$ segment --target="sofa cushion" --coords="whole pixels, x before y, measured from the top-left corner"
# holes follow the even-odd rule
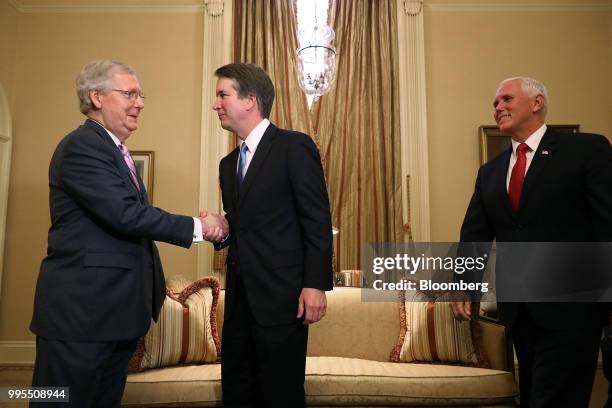
[[[396,362],[437,362],[456,363],[487,368],[489,364],[484,354],[482,346],[482,338],[477,320],[478,316],[478,304],[474,303],[472,309],[472,319],[468,322],[461,322],[455,319],[448,302],[444,302],[445,296],[432,300],[427,294],[417,291],[400,292],[400,333],[396,347],[391,351],[390,360]]]
[[[203,364],[201,365],[188,365],[169,367],[161,369],[155,369],[129,375],[123,397],[122,406],[127,407],[135,407],[139,406],[146,407],[156,406],[163,407],[188,407],[192,406],[205,407],[214,407],[222,405],[221,383],[221,364]]]
[[[327,293],[327,309],[325,317],[315,324],[310,325],[308,337],[308,356],[332,356],[357,358],[380,361],[389,361],[389,351],[396,345],[399,333],[399,302],[362,301],[362,293],[365,289],[350,287],[337,287],[332,291]]]
[[[161,367],[184,363],[212,363],[216,362],[220,353],[220,342],[217,330],[217,307],[219,295],[219,281],[213,277],[206,277],[193,282],[176,295],[168,290],[157,324],[153,322],[148,332],[139,342],[129,366],[130,372],[137,372],[152,368]]]
[[[369,406],[373,405],[392,406],[488,405],[509,403],[517,393],[516,386],[511,373],[502,371],[470,367],[422,364],[406,364],[337,357],[307,357],[305,388],[308,406]],[[220,364],[171,367],[129,375],[122,405],[128,407],[145,406],[167,407],[212,406],[221,406]]]
[[[511,373],[502,371],[472,367],[425,364],[407,364],[335,357],[308,357],[306,371],[306,387],[307,401],[309,405],[348,405],[352,406],[367,405],[381,405],[386,406],[403,405],[419,406],[478,405],[501,404],[511,402],[517,393],[515,382]]]

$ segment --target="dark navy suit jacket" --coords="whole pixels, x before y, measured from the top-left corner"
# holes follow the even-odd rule
[[[121,153],[105,129],[94,121],[88,121],[61,140],[53,155],[49,170],[51,226],[49,231],[47,255],[42,262],[36,289],[33,317],[30,328],[35,334],[51,339],[74,341],[111,341],[136,338],[145,334],[152,318],[157,318],[165,295],[165,283],[162,267],[154,240],[190,247],[193,237],[193,218],[185,216],[174,215],[149,205],[144,185],[139,178],[140,191],[136,188]]]
[[[299,295],[303,287],[332,290],[332,248],[331,219],[328,197],[320,157],[315,144],[309,136],[302,133],[280,129],[270,123],[259,143],[239,191],[236,177],[239,152],[238,147],[220,162],[220,180],[224,210],[230,226],[230,235],[222,245],[215,245],[217,249],[229,245],[229,253],[227,258],[226,303],[226,316],[231,315],[238,274],[240,274],[246,290],[251,311],[259,324],[265,326],[288,324],[296,321]]]
[[[561,242],[566,243],[603,242],[610,243],[612,239],[612,150],[609,141],[602,135],[558,133],[548,129],[542,139],[526,175],[520,200],[518,211],[512,210],[506,187],[506,181],[511,150],[507,150],[481,167],[478,173],[475,189],[467,210],[461,230],[461,242],[491,242],[494,238],[498,242]],[[543,302],[524,304],[535,322],[544,327],[555,328],[596,326],[605,323],[607,305],[588,303],[561,303]],[[514,284],[521,271],[506,266],[517,264],[513,261],[505,263],[500,252],[498,246],[497,285]],[[518,311],[519,303],[499,303],[498,308],[501,320],[509,324],[514,324]],[[576,283],[586,274],[594,272],[589,270],[571,271]]]

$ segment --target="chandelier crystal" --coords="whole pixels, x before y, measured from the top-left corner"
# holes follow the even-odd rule
[[[297,66],[299,83],[307,98],[309,110],[311,109],[313,102],[330,90],[334,84],[336,77],[336,50],[331,44],[335,36],[333,29],[326,24],[328,16],[329,0],[297,0],[297,32],[299,47],[297,51],[298,62]]]

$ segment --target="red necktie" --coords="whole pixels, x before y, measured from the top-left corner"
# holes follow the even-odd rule
[[[508,189],[508,194],[511,200],[512,206],[515,211],[518,209],[520,200],[521,192],[524,180],[526,168],[526,152],[529,147],[526,143],[521,143],[517,148],[516,152],[517,154],[517,159],[512,171]]]

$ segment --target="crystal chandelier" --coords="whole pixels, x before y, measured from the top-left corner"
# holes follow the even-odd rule
[[[309,110],[311,109],[313,102],[330,90],[336,80],[336,50],[331,44],[335,36],[333,29],[327,25],[327,11],[329,7],[329,0],[296,0],[297,12],[297,32],[299,47],[297,51],[298,63],[298,75],[299,83],[307,98]]]

